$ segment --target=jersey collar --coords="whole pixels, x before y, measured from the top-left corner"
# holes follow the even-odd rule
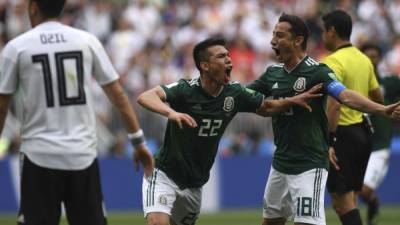
[[[199,87],[204,94],[212,98],[218,98],[223,92],[225,88],[225,86],[223,86],[217,96],[213,96],[206,92],[203,87],[202,84],[202,82],[201,77],[198,77],[199,81],[199,85],[200,83]]]
[[[341,46],[340,46],[333,51],[335,52],[339,50],[345,48],[354,46],[350,43],[346,44],[345,44]]]
[[[58,21],[54,20],[51,20],[41,23],[34,28],[40,29],[52,27],[57,27],[61,25],[63,25]]]
[[[292,68],[294,69],[288,70],[286,69],[284,65],[283,67],[284,69],[288,74],[292,72],[297,68],[298,68],[301,63],[309,56],[307,54]]]

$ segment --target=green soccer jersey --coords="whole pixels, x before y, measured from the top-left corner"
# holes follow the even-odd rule
[[[375,131],[372,138],[373,144],[373,151],[385,149],[389,149],[391,144],[393,129],[391,120],[383,116],[377,115],[372,115],[371,120]],[[399,100],[400,96],[400,81],[399,77],[395,76],[391,76],[380,79],[378,79],[382,88],[384,91],[385,104],[390,104],[394,103]]]
[[[288,174],[298,174],[314,168],[329,168],[328,151],[328,123],[325,111],[326,105],[326,86],[335,79],[335,73],[325,65],[318,62],[307,56],[290,72],[285,70],[282,63],[268,67],[262,76],[247,87],[262,93],[266,96],[271,96],[275,99],[290,97],[303,92],[320,83],[323,83],[323,97],[311,100],[309,103],[312,108],[312,112],[309,112],[305,109],[299,106],[293,106],[287,111],[277,116],[273,116],[272,120],[274,135],[274,140],[276,147],[272,166],[278,171]]]
[[[208,95],[201,86],[200,77],[189,81],[183,79],[169,85],[161,86],[166,94],[166,100],[170,105],[170,107],[179,112],[188,114],[195,119],[198,126],[194,128],[185,127],[181,130],[175,122],[168,121],[163,145],[155,155],[156,167],[163,171],[182,189],[187,188],[200,187],[208,181],[210,170],[214,162],[219,142],[224,131],[237,112],[254,112],[261,106],[264,96],[261,94],[246,88],[237,83],[231,83],[225,86],[220,94],[216,97]]]

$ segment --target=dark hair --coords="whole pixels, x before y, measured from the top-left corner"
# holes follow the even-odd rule
[[[64,7],[65,3],[66,0],[31,0],[32,2],[36,2],[42,15],[49,18],[53,18],[58,17],[61,13]]]
[[[322,19],[324,23],[325,30],[327,30],[332,27],[334,27],[339,38],[343,39],[344,40],[350,40],[350,38],[352,30],[352,20],[349,14],[342,10],[335,10],[331,12],[326,14],[322,17]]]
[[[280,17],[278,22],[286,22],[290,24],[291,26],[290,32],[292,33],[294,37],[303,36],[303,42],[301,46],[303,50],[306,50],[307,46],[307,42],[309,34],[309,30],[307,26],[303,20],[299,17],[294,15],[290,15],[283,13]]]
[[[209,55],[208,48],[213,46],[218,45],[226,46],[226,40],[220,37],[212,37],[214,38],[209,38],[200,42],[194,47],[193,54],[193,58],[195,62],[196,66],[199,71],[201,71],[200,62],[207,61],[208,61],[209,57]]]
[[[371,49],[377,51],[380,57],[382,54],[382,49],[377,45],[373,43],[365,43],[365,44],[361,46],[360,50],[363,52],[364,52]]]

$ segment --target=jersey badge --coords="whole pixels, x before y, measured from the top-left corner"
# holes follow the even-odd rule
[[[159,199],[159,203],[163,205],[167,205],[167,197],[164,195],[160,195]]]
[[[195,104],[192,108],[195,110],[202,110],[201,104]]]
[[[279,88],[278,83],[279,82],[275,82],[272,87],[272,89],[278,89]]]
[[[303,77],[299,77],[294,84],[293,89],[297,92],[301,92],[305,90],[306,88],[306,79]]]
[[[225,112],[229,112],[233,110],[234,106],[234,98],[229,96],[230,97],[226,97],[224,101],[224,104],[223,109]]]

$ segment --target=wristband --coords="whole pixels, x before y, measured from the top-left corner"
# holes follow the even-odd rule
[[[141,144],[145,143],[145,139],[144,134],[142,129],[138,130],[137,132],[133,133],[128,133],[128,137],[130,140],[133,146],[135,147]]]
[[[334,146],[335,143],[337,139],[336,136],[335,132],[329,132],[329,143],[328,143],[330,147]]]

